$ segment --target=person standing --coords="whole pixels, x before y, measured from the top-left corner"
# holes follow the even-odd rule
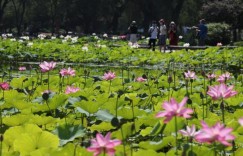
[[[129,34],[130,32],[130,37],[129,41],[133,44],[136,44],[137,42],[137,36],[138,28],[136,24],[136,21],[132,21],[132,22],[128,28]]]
[[[159,21],[160,25],[159,30],[159,39],[158,43],[160,52],[162,52],[162,46],[165,53],[166,48],[166,40],[167,28],[165,24],[164,19],[160,19]]]
[[[205,41],[207,36],[208,28],[207,28],[205,19],[201,19],[200,22],[200,24],[198,26],[198,45],[201,46],[205,46]]]
[[[169,26],[169,32],[168,30],[169,40],[169,44],[172,45],[178,45],[178,37],[177,33],[176,26],[175,22],[172,21]]]
[[[149,50],[152,46],[152,50],[155,51],[155,46],[157,38],[159,32],[159,28],[158,28],[155,20],[154,22],[153,20],[152,25],[149,29],[148,31],[150,36],[149,39]]]

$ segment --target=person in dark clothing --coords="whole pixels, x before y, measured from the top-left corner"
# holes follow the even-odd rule
[[[205,19],[201,19],[203,20],[200,20],[200,24],[198,26],[198,45],[201,46],[205,46],[205,40],[207,36],[208,28],[207,28]]]
[[[178,39],[176,27],[176,24],[172,21],[169,26],[168,37],[169,35],[169,45],[178,45]]]
[[[129,26],[128,30],[130,34],[130,42],[133,44],[137,43],[137,35],[138,29],[137,31],[138,28],[136,24],[136,21],[132,21],[131,25]]]

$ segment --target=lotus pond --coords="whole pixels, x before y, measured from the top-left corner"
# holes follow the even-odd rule
[[[192,156],[211,155],[234,155],[239,156],[243,155],[243,73],[242,61],[243,47],[233,49],[217,47],[212,47],[205,50],[183,50],[167,53],[153,52],[147,49],[128,46],[127,42],[115,38],[111,39],[94,36],[80,38],[68,36],[62,38],[49,38],[41,37],[37,39],[31,39],[24,37],[18,39],[10,38],[1,39],[0,44],[1,71],[0,94],[0,156],[94,156],[98,155],[135,156],[188,155]]]

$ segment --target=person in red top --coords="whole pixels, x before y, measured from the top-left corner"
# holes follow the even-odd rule
[[[176,28],[176,24],[172,21],[169,26],[168,37],[169,35],[169,44],[172,45],[178,45],[178,38]]]

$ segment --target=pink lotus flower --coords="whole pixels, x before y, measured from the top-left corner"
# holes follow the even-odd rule
[[[188,79],[196,79],[196,77],[195,72],[191,71],[187,71],[189,72],[184,72],[185,78]]]
[[[139,77],[135,80],[138,82],[144,82],[148,79],[144,79],[143,77]]]
[[[212,97],[213,100],[223,99],[222,98],[226,99],[233,96],[237,94],[237,92],[232,90],[233,88],[233,86],[231,86],[227,87],[226,84],[222,83],[220,85],[212,86],[214,87],[210,86],[209,87],[209,92],[208,90],[207,94]]]
[[[241,119],[238,119],[239,124],[242,126],[243,126],[243,118],[239,118]]]
[[[110,71],[109,72],[104,74],[103,79],[106,80],[111,80],[115,78],[116,76],[114,75],[116,74]]]
[[[201,132],[199,131],[196,132],[196,130],[195,125],[192,125],[192,127],[187,126],[186,129],[187,130],[179,130],[179,131],[183,136],[190,137],[194,137]]]
[[[52,62],[47,62],[45,61],[39,65],[41,69],[42,72],[47,72],[52,70],[52,68],[53,70],[56,65],[56,62],[50,61]]]
[[[216,78],[216,76],[213,72],[212,75],[210,72],[208,75],[207,73],[207,77],[210,81],[211,80]]]
[[[216,80],[219,81],[217,82],[224,83],[231,78],[230,73],[227,72],[219,76],[220,77]]]
[[[215,126],[210,127],[203,121],[201,122],[202,126],[202,129],[201,129],[199,134],[198,135],[197,134],[195,138],[198,142],[205,143],[203,142],[208,143],[210,144],[214,142],[218,142],[226,146],[231,146],[231,143],[227,142],[232,140],[236,139],[235,138],[231,133],[233,129],[231,128],[225,128],[225,126],[224,125],[219,123],[219,122],[214,125]]]
[[[97,156],[103,152],[109,155],[109,156],[113,156],[115,155],[115,151],[114,147],[120,145],[121,143],[121,141],[116,139],[115,140],[111,140],[110,138],[111,134],[110,132],[108,133],[107,133],[105,137],[101,134],[96,134],[96,139],[92,139],[91,142],[91,146],[87,148],[88,151],[93,152],[94,152],[93,156]]]
[[[1,84],[0,82],[0,88],[3,90],[9,90],[10,85],[6,82],[2,82]]]
[[[61,71],[59,73],[63,76],[70,76],[68,75],[73,76],[75,76],[75,70],[71,69],[73,68],[68,67],[68,69],[63,68],[65,69],[61,69]]]
[[[71,86],[67,86],[66,91],[65,89],[65,94],[75,93],[76,92],[80,90],[81,89]]]
[[[184,108],[184,106],[186,103],[188,98],[186,96],[179,104],[174,100],[176,99],[171,98],[170,102],[164,102],[162,106],[165,110],[162,112],[157,113],[156,117],[158,118],[161,117],[165,117],[164,123],[168,123],[174,116],[180,116],[185,118],[189,118],[192,116],[188,115],[193,113],[193,110],[192,109]]]
[[[20,71],[25,71],[26,69],[26,67],[22,66],[17,69]]]

